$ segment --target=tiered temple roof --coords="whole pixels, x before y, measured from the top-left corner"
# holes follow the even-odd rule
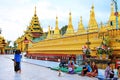
[[[41,28],[40,23],[38,17],[36,13],[36,6],[35,9],[34,16],[33,16],[31,21],[30,24],[25,32],[25,33],[29,33],[32,34],[32,37],[39,37],[41,33],[42,34],[43,33],[43,29]]]

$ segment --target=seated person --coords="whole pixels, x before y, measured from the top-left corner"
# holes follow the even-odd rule
[[[91,72],[91,68],[89,64],[86,62],[85,61],[85,66],[84,66],[82,71],[81,74],[83,76],[87,74],[87,72]]]
[[[113,66],[111,66],[110,69],[109,73],[110,71],[110,78],[114,78],[114,73]]]
[[[120,78],[120,67],[119,65],[117,69],[118,71],[118,78]]]
[[[98,75],[98,69],[95,63],[96,62],[92,62],[91,69],[92,67],[92,71],[91,72],[87,72],[87,74],[86,75],[90,77],[94,77]]]
[[[73,74],[74,74],[74,63],[72,61],[72,59],[68,65],[68,73]]]
[[[110,78],[110,73],[111,69],[110,66],[111,68],[111,63],[109,61],[108,65],[105,70],[105,76],[106,80],[108,78]]]
[[[61,60],[60,65],[59,63],[59,67],[66,67],[66,63],[65,60]]]

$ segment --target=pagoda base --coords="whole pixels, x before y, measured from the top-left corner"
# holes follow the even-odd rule
[[[71,59],[72,57],[75,61],[76,58],[76,55],[74,54],[75,55],[71,54],[73,55],[69,54],[71,55],[65,54],[26,54],[25,56],[28,58],[32,59],[43,60],[51,61],[60,62],[60,60],[66,60],[67,61]]]

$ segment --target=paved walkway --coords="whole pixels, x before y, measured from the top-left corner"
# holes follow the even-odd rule
[[[99,80],[95,78],[91,78],[84,76],[86,77],[79,76],[76,74],[72,75],[64,73],[64,76],[60,77],[58,77],[58,72],[56,71],[54,71],[48,68],[32,64],[29,64],[27,61],[27,63],[23,61],[21,64],[22,70],[21,74],[15,73],[13,67],[13,61],[9,58],[7,57],[9,56],[4,55],[0,55],[0,80]]]

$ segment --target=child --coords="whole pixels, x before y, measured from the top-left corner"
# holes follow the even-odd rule
[[[59,78],[61,75],[61,70],[59,68],[58,73]]]
[[[60,77],[64,75],[63,74],[59,68],[58,73],[59,78]]]

